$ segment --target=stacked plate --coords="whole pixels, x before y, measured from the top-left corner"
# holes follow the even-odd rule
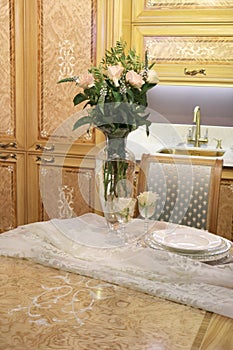
[[[174,252],[178,254],[190,257],[190,258],[205,262],[219,260],[224,258],[228,255],[232,245],[231,242],[224,238],[210,233],[208,231],[204,231],[190,228],[179,227],[174,230],[163,230],[155,231],[145,237],[145,243],[152,248],[157,249],[163,249],[169,251]]]

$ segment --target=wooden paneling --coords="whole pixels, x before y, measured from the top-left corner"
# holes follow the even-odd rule
[[[16,153],[2,152],[0,154],[0,219],[0,233],[11,229],[25,222],[26,215],[25,196],[25,154]]]
[[[233,241],[233,169],[231,168],[224,168],[223,171],[220,190],[219,208],[218,219],[218,224],[217,233],[222,236],[228,239]]]
[[[87,159],[66,157],[61,155],[45,155],[39,156],[31,153],[28,157],[28,167],[29,175],[31,180],[28,184],[28,218],[29,222],[41,221],[48,220],[52,218],[59,218],[61,219],[75,217],[90,212],[97,212],[98,209],[95,197],[95,158],[89,158]]]

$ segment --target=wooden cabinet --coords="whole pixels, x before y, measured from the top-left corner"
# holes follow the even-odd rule
[[[233,168],[223,168],[223,172],[222,177],[220,191],[219,207],[218,220],[218,226],[217,230],[218,234],[224,237],[233,241]]]
[[[151,25],[133,25],[132,30],[132,43],[141,54],[146,48],[148,52],[149,60],[155,62],[155,69],[158,73],[161,83],[167,83],[200,84],[211,84],[228,85],[233,83],[233,72],[232,68],[233,60],[233,25],[204,25],[186,24],[185,26],[181,24],[170,24],[163,25],[158,23]]]
[[[233,60],[233,7],[231,1],[209,1],[186,1],[178,2],[175,0],[168,3],[160,1],[142,0],[132,0],[131,12],[130,16],[124,15],[125,26],[123,28],[124,34],[127,39],[129,38],[129,29],[131,34],[131,46],[135,46],[136,50],[141,53],[142,57],[145,50],[148,51],[149,59],[156,63],[155,68],[158,73],[160,79],[160,83],[220,85],[229,85],[233,83],[233,72],[232,68]]]
[[[1,42],[0,73],[1,77],[0,98],[1,103],[0,116],[0,232],[11,229],[18,225],[22,224],[26,221],[25,186],[26,177],[25,170],[26,161],[25,152],[25,129],[24,88],[24,84],[23,35],[23,30],[24,26],[23,17],[23,0],[20,0],[16,2],[7,0],[0,0],[1,16],[0,15]]]
[[[52,139],[52,143],[57,143],[54,151],[62,151],[58,144],[70,142],[72,137],[72,148],[68,151],[77,154],[82,154],[88,151],[95,143],[95,133],[84,135],[79,131],[79,138],[76,142],[72,130],[74,121],[80,117],[81,106],[73,107],[73,98],[80,90],[74,83],[56,84],[61,79],[85,73],[96,61],[96,1],[92,0],[83,1],[71,0],[68,7],[66,0],[56,1],[27,0],[25,11],[25,35],[26,47],[25,54],[26,68],[27,114],[28,118],[27,129],[27,146],[30,151],[42,150],[45,144]],[[81,131],[86,131],[87,127]]]
[[[25,154],[17,152],[0,152],[0,218],[0,232],[5,232],[3,231],[9,230],[17,226],[25,223],[26,219],[26,205],[25,201],[26,197],[25,182]]]
[[[1,14],[0,18],[1,40],[1,62],[0,67],[1,78],[0,142],[0,199],[1,203],[0,216],[0,232],[4,231],[25,223],[40,220],[46,220],[52,217],[68,217],[72,214],[77,215],[96,210],[92,203],[95,199],[93,185],[94,170],[93,157],[93,149],[99,142],[103,141],[103,135],[94,131],[87,135],[85,127],[74,132],[72,130],[74,122],[82,115],[81,108],[73,107],[73,98],[78,92],[78,88],[73,84],[56,84],[59,80],[65,77],[81,74],[98,62],[106,47],[106,43],[112,44],[107,36],[98,29],[103,26],[102,19],[111,13],[106,0],[70,0],[68,4],[66,0],[0,0]],[[48,192],[51,197],[42,196],[40,178],[42,174],[48,181],[47,187],[52,186],[54,193]],[[57,181],[56,174],[58,168],[62,174],[62,180],[58,187],[53,187]],[[53,210],[46,209],[44,201],[51,200]],[[81,161],[86,157],[90,160],[88,166]],[[80,184],[82,184],[85,192],[82,196]],[[101,10],[97,16],[97,2]],[[81,183],[76,184],[78,177]],[[64,158],[64,164],[60,161]]]
[[[224,23],[232,21],[233,13],[233,6],[231,0],[191,0],[181,0],[183,1],[173,0],[166,1],[158,0],[132,0],[132,18],[133,22],[179,22],[184,23],[191,22],[193,23],[197,22],[208,23],[215,22]]]
[[[98,212],[98,205],[95,194],[95,158],[69,157],[62,155],[46,155],[39,156],[35,154],[28,154],[28,170],[31,181],[28,184],[28,222],[48,220],[51,218],[59,218],[61,219],[75,217],[90,212]]]
[[[8,0],[0,0],[0,6],[1,10],[0,23],[1,35],[0,44],[1,44],[0,71],[1,78],[0,97],[1,106],[0,113],[0,153],[2,150],[11,152],[16,150],[24,150],[25,146],[25,117],[24,100],[25,96],[24,85],[24,69],[23,46],[23,30],[24,26],[23,15],[23,0],[19,0],[16,2]]]

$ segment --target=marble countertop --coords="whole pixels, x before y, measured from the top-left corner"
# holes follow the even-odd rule
[[[192,127],[191,125],[163,123],[153,123],[150,127],[150,134],[147,138],[146,132],[144,127],[141,127],[135,131],[129,134],[127,145],[134,153],[137,160],[141,159],[141,155],[144,153],[158,153],[162,148],[181,147],[179,148],[194,147],[187,144],[187,139],[188,129]],[[233,167],[233,128],[229,127],[201,126],[201,133],[203,137],[207,130],[209,142],[204,147],[209,150],[216,150],[217,143],[216,139],[222,139],[222,149],[217,149],[223,151],[224,151],[223,160],[223,167]]]

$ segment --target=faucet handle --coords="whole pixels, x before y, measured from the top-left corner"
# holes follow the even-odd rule
[[[192,128],[189,128],[188,131],[188,138],[191,139],[192,137],[193,131],[192,133]]]
[[[218,149],[222,149],[222,139],[220,139],[214,138],[215,141],[217,141],[216,148]]]
[[[209,131],[208,133],[208,128],[206,128],[205,133],[205,134],[204,138],[207,139],[208,139],[208,135]]]

